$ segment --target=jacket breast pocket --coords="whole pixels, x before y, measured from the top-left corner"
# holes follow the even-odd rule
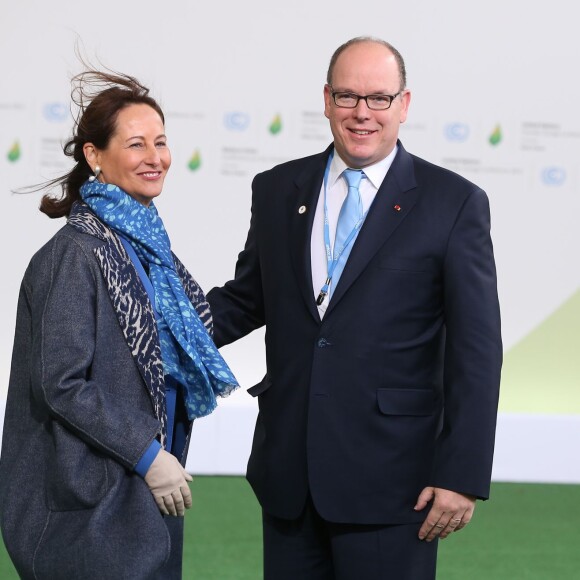
[[[433,259],[426,258],[418,258],[414,259],[408,258],[384,257],[379,263],[379,268],[382,269],[413,274],[432,273],[436,272],[436,265]]]
[[[107,474],[106,459],[58,422],[52,422],[53,445],[52,454],[48,462],[47,487],[47,501],[49,509],[56,511],[63,511],[94,508],[104,496],[107,490]]]
[[[432,390],[426,389],[390,388],[377,389],[377,398],[379,410],[385,415],[408,416],[428,416],[434,414],[436,407],[436,401],[435,396]]]

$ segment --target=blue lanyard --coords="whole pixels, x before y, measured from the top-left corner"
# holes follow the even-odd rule
[[[330,241],[329,222],[327,204],[327,186],[329,173],[334,154],[334,150],[330,155],[325,169],[324,178],[324,238],[327,266],[327,278],[316,300],[316,304],[320,306],[328,293],[333,274],[339,260],[344,251],[350,247],[362,225],[366,216],[366,212],[355,225],[340,248],[331,249]]]

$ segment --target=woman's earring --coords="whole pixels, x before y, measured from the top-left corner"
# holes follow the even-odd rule
[[[99,176],[101,172],[101,170],[100,166],[97,165],[94,170],[94,175],[90,176],[89,179],[90,182],[93,182],[98,179]]]

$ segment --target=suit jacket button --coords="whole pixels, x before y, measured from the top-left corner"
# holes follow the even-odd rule
[[[317,343],[317,345],[318,347],[323,348],[330,345],[330,343],[324,338],[320,338]]]

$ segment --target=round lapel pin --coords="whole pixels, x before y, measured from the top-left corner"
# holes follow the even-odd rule
[[[303,214],[305,213],[307,208],[305,207],[307,206],[303,205],[299,207],[298,212],[299,214]]]

